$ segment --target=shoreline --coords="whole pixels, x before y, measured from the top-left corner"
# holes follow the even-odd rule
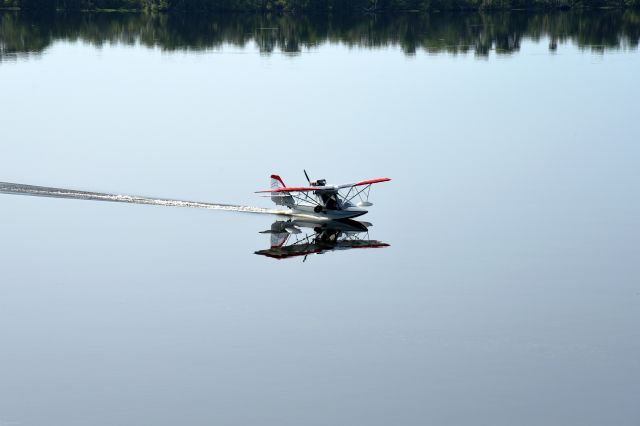
[[[527,7],[472,6],[466,7],[444,8],[406,9],[392,9],[334,10],[330,9],[324,10],[296,10],[259,8],[261,9],[226,9],[204,8],[193,9],[171,8],[90,8],[57,8],[53,9],[41,8],[24,8],[13,6],[0,6],[0,11],[7,12],[34,13],[96,13],[179,14],[206,13],[211,14],[267,14],[297,16],[340,15],[357,16],[374,15],[454,13],[513,12],[524,12],[528,13],[545,12],[591,11],[634,10],[640,10],[640,5],[632,5],[618,4],[620,5],[595,6],[573,5],[575,6],[563,5],[549,6],[543,5]]]

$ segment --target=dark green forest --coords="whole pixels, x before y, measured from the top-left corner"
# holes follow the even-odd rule
[[[497,10],[520,9],[536,9],[616,8],[635,7],[640,6],[640,0],[0,0],[0,5],[6,8],[16,8],[35,11],[76,10],[94,11],[99,10],[169,11],[196,11],[277,12],[300,13],[407,11]]]
[[[526,12],[453,13],[342,15],[330,16],[324,15],[296,17],[285,14],[200,14],[86,13],[26,14],[18,11],[0,12],[0,62],[24,56],[38,55],[57,41],[82,41],[99,47],[108,43],[135,44],[167,50],[207,51],[229,45],[243,47],[254,42],[263,55],[278,51],[294,55],[328,42],[363,48],[398,46],[409,56],[420,50],[430,53],[473,53],[479,56],[486,56],[492,51],[503,56],[519,51],[522,39],[538,40],[546,37],[549,41],[549,49],[555,51],[561,43],[572,42],[584,49],[603,51],[610,49],[636,49],[640,40],[640,12],[629,10],[582,11],[532,13]]]

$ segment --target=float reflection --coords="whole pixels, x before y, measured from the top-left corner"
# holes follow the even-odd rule
[[[270,248],[258,251],[254,253],[276,259],[284,259],[303,256],[304,262],[309,255],[326,253],[331,251],[368,248],[381,248],[386,247],[390,245],[377,240],[370,239],[369,228],[373,225],[368,222],[358,221],[349,219],[325,221],[317,221],[309,219],[291,219],[274,221],[269,230],[262,231],[263,234],[270,234]]]

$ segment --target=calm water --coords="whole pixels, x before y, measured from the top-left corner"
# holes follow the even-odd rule
[[[270,215],[58,198],[0,194],[0,424],[39,425],[475,425],[637,425],[640,420],[640,225],[639,18],[635,13],[602,12],[598,14],[414,16],[317,19],[237,16],[199,18],[110,14],[36,17],[0,13],[0,181],[85,191],[271,208],[270,201],[252,192],[269,187],[269,174],[277,172],[290,184],[304,183],[303,169],[334,184],[385,175],[394,179],[372,190],[369,237],[390,246],[339,251],[279,261],[253,253],[270,247]]]

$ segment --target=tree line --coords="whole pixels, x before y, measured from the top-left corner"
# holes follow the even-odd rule
[[[633,10],[603,10],[536,13],[511,12],[412,14],[311,15],[295,16],[287,14],[198,14],[86,13],[27,14],[20,12],[0,12],[0,62],[24,56],[37,55],[56,41],[81,41],[98,46],[111,43],[142,45],[167,50],[204,51],[230,45],[240,47],[255,44],[263,55],[278,51],[294,55],[329,42],[364,48],[399,46],[408,56],[420,51],[435,53],[488,55],[492,51],[498,54],[510,54],[518,51],[523,39],[549,39],[549,50],[556,50],[561,43],[570,42],[582,48],[597,51],[622,48],[637,49],[640,41],[640,12]]]
[[[278,12],[301,13],[405,11],[418,11],[487,10],[532,9],[619,8],[640,6],[640,0],[0,0],[0,6],[31,11],[54,11],[58,10],[71,11],[122,10],[147,11],[201,11],[224,12]]]

